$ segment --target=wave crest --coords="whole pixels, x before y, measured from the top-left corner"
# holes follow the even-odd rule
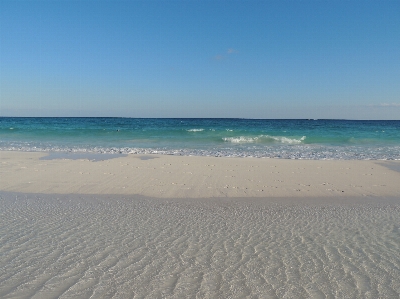
[[[242,136],[236,137],[226,137],[222,138],[224,142],[239,143],[275,143],[294,144],[301,144],[306,138],[306,136],[302,136],[302,137],[297,139],[295,138],[291,138],[283,136],[282,136],[281,136],[259,135],[261,136],[251,137]]]

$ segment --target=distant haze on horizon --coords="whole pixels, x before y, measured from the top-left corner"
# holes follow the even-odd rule
[[[17,1],[1,0],[0,5],[0,116],[70,116],[211,118],[320,119],[400,119],[400,1],[165,1]]]

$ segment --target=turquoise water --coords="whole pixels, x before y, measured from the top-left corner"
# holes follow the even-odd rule
[[[264,120],[242,119],[147,119],[125,118],[20,118],[2,117],[0,121],[0,150],[89,152],[98,153],[121,153],[189,155],[217,156],[262,157],[297,159],[382,159],[387,160],[400,159],[400,121],[364,121],[342,120]]]

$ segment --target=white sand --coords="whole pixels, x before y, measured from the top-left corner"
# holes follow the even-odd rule
[[[136,155],[103,161],[75,160],[68,159],[38,160],[47,155],[42,153],[0,152],[0,298],[373,298],[400,298],[400,183],[399,162],[375,161],[295,161],[289,160],[156,156],[152,160]]]
[[[62,194],[74,193],[85,194],[136,194],[161,198],[262,197],[311,197],[356,196],[360,197],[371,196],[400,196],[400,172],[384,166],[389,165],[400,168],[400,161],[326,161],[243,158],[185,157],[155,155],[148,159],[142,160],[140,155],[129,155],[125,157],[94,162],[86,159],[74,160],[70,159],[38,160],[46,153],[0,152],[1,173],[0,190],[20,192]]]

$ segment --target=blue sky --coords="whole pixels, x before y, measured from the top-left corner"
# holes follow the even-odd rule
[[[0,116],[111,116],[134,117],[210,117],[400,119],[400,1],[148,1],[15,1],[1,0],[0,5],[0,63]]]

